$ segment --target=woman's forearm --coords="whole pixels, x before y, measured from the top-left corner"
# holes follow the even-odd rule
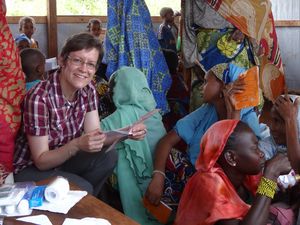
[[[291,163],[292,167],[295,171],[299,173],[300,171],[300,147],[298,133],[297,119],[295,118],[289,118],[289,119],[285,121],[286,137],[287,145],[287,149],[288,157]]]
[[[180,138],[174,130],[172,130],[165,136],[160,140],[156,147],[154,165],[154,169],[156,170],[165,171],[166,162],[171,150],[180,140]]]
[[[33,159],[36,167],[41,170],[45,170],[52,169],[61,165],[64,163],[78,152],[79,150],[76,143],[77,139],[73,139],[72,141],[63,146],[53,150],[48,150],[43,152]]]
[[[240,223],[240,225],[266,225],[269,213],[269,209],[271,202],[271,198],[269,198],[265,196],[257,194],[253,204],[252,205],[246,216],[244,218]]]

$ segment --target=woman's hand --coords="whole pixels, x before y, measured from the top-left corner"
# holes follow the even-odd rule
[[[232,34],[230,37],[230,39],[231,39],[237,42],[238,43],[242,43],[244,41],[245,37],[245,35],[238,29],[236,29]]]
[[[95,130],[84,134],[82,136],[77,139],[77,145],[79,149],[88,152],[97,152],[101,150],[105,141],[106,137],[107,136],[98,129]]]
[[[288,174],[292,168],[288,158],[286,155],[282,154],[277,154],[276,156],[266,162],[264,171],[264,175],[266,178],[271,179],[277,182],[277,177],[278,179],[279,175],[286,174]]]
[[[223,93],[225,104],[227,112],[227,118],[230,119],[240,119],[240,110],[235,110],[234,105],[234,100],[233,95],[239,93],[243,92],[244,90],[245,83],[244,78],[245,78],[244,76],[240,76],[237,80],[232,83],[227,84],[224,86]]]
[[[227,119],[233,119],[232,116],[234,109],[234,101],[230,92],[229,88],[225,86],[225,88],[223,90],[223,95],[225,103],[227,114]]]
[[[161,199],[163,193],[164,187],[164,181],[165,177],[158,173],[155,173],[146,191],[145,195],[146,197],[152,204],[157,205],[158,205]]]
[[[285,122],[287,122],[287,120],[291,120],[295,121],[297,117],[298,113],[298,109],[300,105],[300,100],[299,96],[294,102],[294,103],[291,101],[288,95],[284,95],[286,96],[279,96],[276,100],[274,104],[274,106],[276,110]]]
[[[139,123],[134,125],[130,128],[129,133],[130,133],[129,138],[135,140],[141,140],[146,136],[147,132],[146,126],[142,123]]]

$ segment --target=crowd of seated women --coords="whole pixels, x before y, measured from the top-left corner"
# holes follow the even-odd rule
[[[15,181],[39,181],[54,176],[62,176],[98,198],[105,182],[119,193],[123,212],[141,224],[161,224],[143,205],[142,199],[146,198],[152,205],[159,205],[161,201],[173,208],[174,218],[168,222],[178,225],[209,224],[292,224],[296,222],[299,205],[299,185],[283,190],[277,183],[279,175],[288,174],[292,169],[297,175],[300,171],[300,151],[299,136],[300,116],[299,112],[300,100],[298,96],[285,94],[276,98],[270,112],[269,124],[260,124],[257,110],[253,107],[236,110],[233,105],[233,95],[244,91],[245,83],[244,76],[239,76],[255,63],[247,55],[246,37],[237,29],[221,35],[220,40],[238,43],[240,57],[230,60],[221,57],[215,62],[202,56],[205,72],[203,88],[203,104],[194,111],[188,113],[189,90],[178,70],[178,49],[173,35],[174,13],[171,8],[164,8],[161,12],[163,23],[160,28],[158,40],[162,43],[162,48],[174,82],[167,96],[171,107],[171,112],[162,116],[158,111],[145,121],[136,123],[142,116],[156,109],[156,103],[144,73],[133,67],[123,67],[114,72],[108,81],[98,78],[104,74],[98,69],[102,62],[103,47],[99,35],[101,31],[101,21],[91,20],[88,26],[90,33],[86,32],[73,35],[66,40],[58,58],[59,68],[45,76],[45,57],[38,49],[38,42],[32,38],[35,28],[35,23],[32,17],[25,17],[20,20],[20,34],[14,40],[6,22],[5,13],[5,1],[1,0],[0,26],[1,32],[0,39],[4,41],[6,48],[0,52],[4,59],[10,63],[0,62],[1,97],[0,120],[1,129],[0,140],[0,184],[5,183],[9,174],[13,172]],[[179,150],[176,146],[183,141],[187,147]],[[107,135],[111,130],[119,130],[113,135]],[[214,54],[221,55],[213,45]],[[240,61],[245,62],[244,56],[248,59],[247,66]],[[95,77],[97,71],[102,74]]]

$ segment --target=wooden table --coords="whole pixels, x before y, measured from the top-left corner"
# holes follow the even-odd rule
[[[35,215],[44,214],[49,218],[53,225],[62,225],[66,218],[73,218],[80,219],[86,217],[91,217],[107,219],[112,225],[138,225],[138,223],[108,205],[100,200],[89,194],[83,198],[73,207],[70,210],[67,214],[54,213],[47,211],[37,210],[33,210],[31,215]],[[31,224],[20,221],[17,221],[15,218],[4,218],[4,225],[12,225]],[[79,189],[72,185],[71,183],[71,189]],[[45,182],[40,182],[39,184],[45,184]]]

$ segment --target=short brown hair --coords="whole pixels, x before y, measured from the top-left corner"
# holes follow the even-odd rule
[[[91,49],[95,48],[99,53],[99,57],[97,63],[97,65],[99,65],[102,59],[103,52],[102,51],[102,45],[99,40],[89,33],[78,33],[80,34],[76,34],[68,38],[65,43],[60,54],[60,55],[65,62],[67,59],[67,58],[71,52],[78,51],[85,49]]]

